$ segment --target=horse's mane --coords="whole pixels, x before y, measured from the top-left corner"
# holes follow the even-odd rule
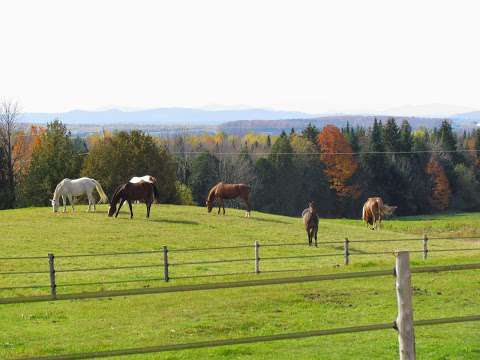
[[[216,190],[218,185],[222,183],[219,183],[214,186],[213,186],[209,192],[207,199],[208,202],[209,200],[209,202],[214,200],[215,198],[215,190]]]
[[[56,199],[57,193],[64,185],[64,181],[67,179],[64,179],[58,183],[54,191],[53,198]]]
[[[111,205],[115,205],[118,201],[118,197],[120,196],[121,190],[122,192],[127,184],[123,184],[119,186],[118,186],[114,192],[114,194],[112,196]]]

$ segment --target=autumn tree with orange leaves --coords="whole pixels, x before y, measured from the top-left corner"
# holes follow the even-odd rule
[[[354,186],[349,184],[349,181],[357,170],[358,165],[353,156],[351,147],[342,133],[335,125],[327,125],[322,130],[318,136],[318,143],[321,153],[320,157],[325,166],[325,171],[329,178],[331,188],[335,189],[339,196],[349,196],[358,197],[358,189]]]
[[[31,161],[33,152],[36,146],[40,145],[41,139],[41,135],[45,133],[46,129],[43,127],[36,125],[31,125],[28,131],[19,131],[16,135],[16,141],[13,147],[13,156],[16,160],[14,167],[14,171],[16,175],[25,174],[27,173],[30,166]]]
[[[436,210],[445,210],[448,206],[450,201],[451,191],[449,182],[447,177],[443,168],[439,162],[436,158],[432,156],[428,164],[427,163],[426,171],[430,176],[432,180],[432,185],[430,201],[432,207]]]

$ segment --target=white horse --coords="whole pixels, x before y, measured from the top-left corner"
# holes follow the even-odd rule
[[[66,198],[67,196],[72,208],[72,212],[74,209],[73,196],[76,196],[86,194],[88,198],[88,211],[89,213],[93,204],[93,211],[95,211],[95,200],[92,193],[95,188],[100,196],[100,202],[108,203],[108,198],[101,186],[96,180],[85,177],[81,178],[72,180],[70,179],[64,179],[57,185],[51,202],[53,207],[53,211],[57,212],[60,204],[59,200],[60,196],[62,197],[64,208],[63,212],[66,212]]]
[[[131,183],[138,183],[142,181],[148,182],[153,184],[156,182],[156,178],[150,175],[144,175],[146,176],[138,177],[133,177],[128,181]]]

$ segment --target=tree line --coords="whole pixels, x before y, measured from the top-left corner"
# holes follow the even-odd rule
[[[99,180],[110,197],[118,185],[127,181],[131,176],[148,174],[157,177],[161,202],[204,205],[208,191],[216,182],[247,183],[252,187],[252,201],[254,210],[297,216],[311,200],[316,201],[319,213],[327,217],[345,216],[358,217],[366,197],[381,196],[386,203],[398,206],[397,212],[402,215],[418,214],[449,210],[462,211],[475,211],[480,209],[480,174],[479,170],[480,130],[456,133],[448,121],[443,121],[439,128],[413,130],[407,120],[398,125],[394,117],[384,123],[375,120],[372,127],[350,127],[338,128],[330,124],[319,130],[311,124],[297,134],[293,129],[278,136],[251,134],[241,137],[222,133],[197,135],[179,134],[169,138],[153,137],[141,131],[103,133],[83,138],[73,137],[64,124],[57,120],[51,122],[46,127],[32,126],[28,129],[16,129],[15,124],[16,109],[3,104],[0,114],[0,208],[48,205],[56,184],[64,178],[91,177]],[[231,206],[239,205],[232,201]]]

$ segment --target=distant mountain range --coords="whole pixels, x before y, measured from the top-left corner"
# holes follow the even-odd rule
[[[61,113],[24,113],[21,121],[29,123],[46,123],[59,118],[64,124],[75,125],[83,124],[88,125],[140,124],[157,125],[164,125],[168,126],[175,125],[195,126],[202,125],[217,125],[228,121],[245,120],[272,120],[316,117],[313,115],[301,112],[259,109],[217,110],[211,110],[188,108],[160,108],[156,109],[131,111],[126,111],[115,109],[110,110],[92,111],[75,110]]]
[[[220,130],[232,133],[244,133],[250,131],[276,134],[283,130],[288,130],[292,128],[299,130],[305,127],[310,122],[320,128],[327,124],[333,124],[337,126],[344,126],[348,123],[352,126],[370,126],[375,118],[385,121],[393,115],[399,123],[406,118],[413,128],[424,127],[430,128],[438,126],[443,119],[447,118],[451,120],[455,128],[460,129],[476,128],[480,120],[480,111],[462,113],[446,115],[463,107],[432,105],[424,106],[410,106],[382,111],[376,114],[347,115],[343,114],[329,115],[316,115],[302,112],[262,109],[222,109],[164,108],[126,111],[117,109],[93,111],[76,110],[60,113],[22,113],[22,122],[44,124],[58,118],[72,129],[73,133],[84,134],[96,131],[103,127],[113,130],[138,128],[154,133],[160,133],[165,129],[172,131],[181,128],[195,128],[195,132]],[[412,116],[408,115],[409,110],[414,113],[433,114],[440,114],[437,116]]]

